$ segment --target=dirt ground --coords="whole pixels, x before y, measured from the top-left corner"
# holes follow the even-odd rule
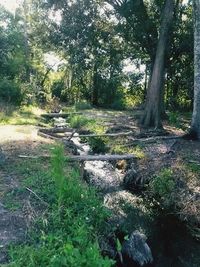
[[[22,204],[22,209],[11,210],[14,208],[7,208],[4,204],[4,198],[6,194],[20,188],[20,177],[18,173],[14,170],[12,170],[13,163],[17,161],[22,161],[19,163],[23,165],[23,160],[18,158],[18,155],[22,154],[29,155],[34,155],[38,153],[42,144],[50,143],[50,141],[42,138],[37,135],[37,127],[28,125],[22,125],[18,126],[14,125],[5,125],[0,127],[0,264],[5,262],[7,259],[6,248],[7,250],[8,245],[17,243],[22,242],[24,239],[25,241],[28,224],[27,216],[30,216],[24,212],[25,210],[28,204],[29,204],[28,199],[29,194],[26,195],[24,199],[21,200]],[[9,169],[9,172],[6,171]]]

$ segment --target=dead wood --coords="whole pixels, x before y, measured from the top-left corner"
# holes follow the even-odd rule
[[[92,137],[116,137],[125,136],[129,136],[133,135],[133,132],[129,131],[129,132],[113,133],[97,134],[90,134],[80,135],[77,137],[89,137],[87,138]]]
[[[60,138],[51,134],[52,135],[45,133],[44,133],[39,130],[37,133],[38,135],[44,138],[46,138],[54,140],[60,140]]]
[[[155,136],[157,137],[142,138],[129,140],[132,142],[127,144],[121,145],[122,147],[126,147],[137,144],[138,143],[153,143],[159,141],[174,139],[180,139],[183,137],[181,136]]]
[[[74,132],[74,129],[66,127],[54,127],[52,128],[43,128],[39,129],[39,131],[45,133],[49,134],[54,133],[70,133]]]
[[[70,162],[73,161],[110,161],[127,160],[132,160],[137,158],[135,155],[131,154],[127,154],[123,155],[92,155],[74,156],[69,156],[65,158]],[[45,158],[51,158],[51,156],[49,155],[42,155],[34,156],[22,155],[17,156],[20,158],[34,159]]]

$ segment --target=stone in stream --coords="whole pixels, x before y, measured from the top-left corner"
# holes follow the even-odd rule
[[[122,245],[121,253],[122,253],[123,266],[150,266],[153,261],[153,257],[151,251],[151,250],[146,242],[146,236],[138,231],[135,231],[131,234],[129,239],[124,241]]]

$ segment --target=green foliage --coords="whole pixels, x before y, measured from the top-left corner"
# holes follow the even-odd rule
[[[73,115],[75,116],[71,116],[69,119],[70,126],[73,128],[78,128],[78,129],[82,127],[86,126],[94,122],[94,120],[86,118],[85,116],[81,115]]]
[[[119,98],[115,100],[114,101],[110,106],[110,108],[114,109],[115,110],[124,110],[126,107],[125,100],[123,98]]]
[[[55,180],[54,179],[55,184],[55,188],[57,195],[59,207],[62,203],[62,201],[65,196],[65,192],[66,188],[65,189],[66,183],[65,179],[66,179],[64,172],[65,157],[64,156],[64,150],[63,146],[56,146],[53,151],[52,164],[52,173]]]
[[[57,98],[61,98],[63,89],[64,89],[64,82],[59,80],[58,81],[54,81],[51,87],[52,96],[59,97]]]
[[[179,125],[179,118],[180,120],[178,112],[169,112],[169,116],[168,114],[169,118],[170,119],[168,119],[170,124],[175,126]]]
[[[188,162],[188,167],[192,172],[196,173],[200,173],[200,164],[195,162],[190,162],[189,164]]]
[[[10,253],[11,263],[6,266],[13,267],[58,267],[62,266],[71,267],[109,267],[113,266],[114,262],[107,258],[101,256],[97,240],[97,235],[105,229],[105,221],[108,216],[108,213],[103,206],[102,201],[97,197],[96,193],[93,189],[89,188],[80,180],[78,171],[72,167],[68,166],[64,156],[63,148],[60,146],[53,148],[52,171],[45,170],[41,165],[39,170],[37,165],[37,171],[29,174],[29,179],[24,182],[25,187],[28,185],[49,204],[48,209],[37,221],[31,234],[32,240],[30,244],[12,247]],[[34,165],[29,166],[33,169]]]
[[[125,147],[121,145],[117,144],[112,144],[112,147],[111,152],[117,154],[124,154],[128,153],[129,154],[133,154],[138,158],[140,159],[145,158],[145,154],[142,148],[138,146],[134,147]]]
[[[175,182],[173,177],[173,173],[171,169],[167,169],[167,168],[160,171],[160,173],[156,176],[154,177],[150,183],[150,187],[154,195],[160,198],[165,200],[169,200],[171,194],[175,188]]]
[[[104,153],[108,151],[108,148],[106,144],[107,144],[108,140],[108,139],[104,137],[100,137],[96,136],[98,137],[91,137],[86,139],[88,139],[88,143],[94,153]]]
[[[43,111],[43,110],[35,106],[21,106],[20,108],[16,108],[15,106],[8,104],[3,103],[1,104],[0,115],[0,124],[4,124],[21,125],[34,125],[38,124],[38,119],[41,114]]]
[[[7,103],[10,103],[19,105],[21,103],[22,99],[22,94],[19,85],[12,80],[4,79],[2,80],[0,80],[0,99]]]

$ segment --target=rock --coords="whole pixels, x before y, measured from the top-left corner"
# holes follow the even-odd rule
[[[132,262],[133,264],[137,264],[139,266],[147,266],[153,262],[153,257],[151,251],[151,250],[146,242],[146,236],[138,231],[134,231],[130,236],[130,238],[123,243],[121,253],[122,253],[123,263],[125,264],[128,262]],[[126,265],[129,266],[131,265]]]
[[[134,188],[135,186],[136,188],[137,182],[137,171],[133,168],[132,168],[128,170],[125,175],[123,180],[123,184],[125,188],[126,189],[130,190]]]

